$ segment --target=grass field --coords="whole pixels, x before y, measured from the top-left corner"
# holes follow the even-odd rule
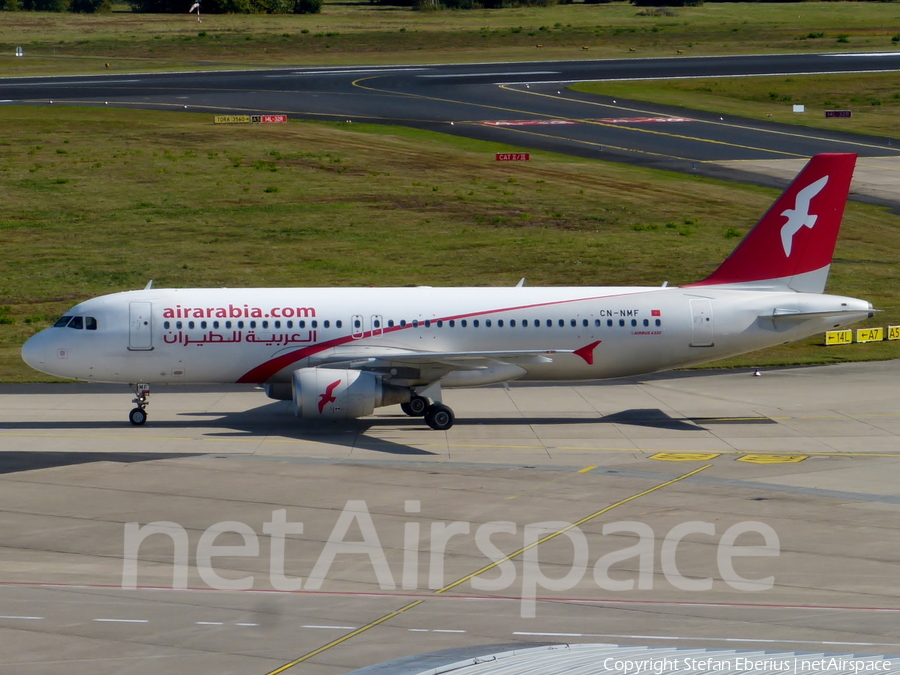
[[[19,345],[74,303],[99,294],[142,287],[152,278],[157,286],[514,285],[524,275],[530,285],[683,284],[708,275],[777,196],[773,190],[535,152],[530,164],[497,165],[492,156],[501,146],[401,128],[302,122],[267,126],[215,126],[210,115],[100,109],[4,107],[0,145],[0,267],[0,382],[41,379],[19,360]],[[886,311],[869,325],[900,324],[900,230],[897,217],[873,206],[850,203],[836,256],[829,291],[868,299]],[[824,349],[819,338],[730,362],[756,365],[896,357],[898,342]]]
[[[815,127],[900,138],[900,76],[896,73],[870,73],[829,75],[694,79],[690,80],[660,80],[633,82],[595,82],[572,85],[573,90],[726,114]],[[825,119],[824,111],[829,109],[850,109],[852,118]],[[800,114],[791,112],[793,104],[804,104],[807,112]]]
[[[320,15],[207,15],[199,25],[193,15],[146,15],[130,13],[125,5],[116,5],[113,13],[84,15],[4,11],[0,25],[0,76],[136,71],[206,67],[411,63],[604,58],[684,55],[707,55],[749,53],[895,50],[900,44],[891,38],[900,33],[900,3],[805,2],[801,3],[712,3],[701,7],[643,11],[623,1],[600,5],[577,4],[514,9],[424,12],[371,5],[368,1],[326,2]],[[25,58],[13,58],[15,46],[24,46]]]

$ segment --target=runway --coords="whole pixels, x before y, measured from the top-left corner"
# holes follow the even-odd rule
[[[449,432],[434,432],[390,407],[354,423],[306,425],[253,388],[169,388],[153,393],[147,427],[133,428],[126,421],[130,397],[125,387],[86,385],[0,385],[0,543],[0,637],[6,665],[19,673],[344,673],[372,664],[441,649],[489,645],[603,642],[616,644],[900,654],[900,594],[893,580],[896,564],[900,411],[895,394],[900,361],[770,370],[755,378],[747,371],[702,371],[581,385],[522,385],[446,392],[459,420]],[[750,522],[771,528],[779,544],[773,555],[734,558],[734,571],[758,590],[739,590],[723,574],[718,550],[728,529]],[[654,534],[652,565],[641,582],[642,561],[628,557],[598,572],[600,559],[637,543],[634,532],[607,530],[645,524]],[[128,564],[126,528],[162,522],[189,543],[182,590],[172,537],[156,533],[144,539]],[[713,533],[691,532],[679,540],[674,569],[666,567],[665,539],[681,525],[701,522]],[[222,548],[203,570],[197,556],[218,524],[230,522],[214,544]],[[577,545],[571,525],[585,537],[587,567],[571,578]],[[524,583],[536,563],[542,575],[530,605]],[[329,540],[359,543],[323,562]],[[289,530],[280,552],[273,531],[280,510]],[[495,526],[493,559],[476,533]],[[543,523],[541,544],[523,551],[536,524]],[[763,537],[754,532],[737,541],[740,546],[761,546]],[[689,590],[708,577],[709,590]]]
[[[485,64],[286,69],[46,78],[9,78],[0,80],[0,99],[5,104],[60,105],[101,105],[224,113],[283,113],[295,118],[400,124],[523,147],[721,177],[760,180],[756,162],[805,158],[820,152],[855,152],[865,157],[900,157],[897,140],[777,124],[668,107],[578,94],[565,89],[567,83],[580,81],[897,71],[900,67],[900,52],[872,53],[669,58]],[[900,195],[887,194],[883,200],[900,204]],[[735,168],[727,162],[748,162]]]

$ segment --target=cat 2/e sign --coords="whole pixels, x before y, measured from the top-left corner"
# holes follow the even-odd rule
[[[495,157],[496,161],[530,161],[530,153],[496,153]]]

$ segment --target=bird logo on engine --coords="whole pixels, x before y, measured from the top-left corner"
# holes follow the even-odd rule
[[[332,396],[334,389],[341,383],[340,379],[326,386],[325,393],[320,394],[320,400],[318,404],[319,415],[323,413],[324,408],[327,404],[336,402],[336,397]]]

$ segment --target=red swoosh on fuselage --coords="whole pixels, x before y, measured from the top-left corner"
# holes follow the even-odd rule
[[[267,361],[253,368],[238,379],[236,383],[264,383],[281,370],[303,359],[331,348],[359,340],[369,338],[375,334],[371,331],[366,331],[359,337],[355,338],[350,335],[332,339],[321,343],[283,354]],[[515,311],[580,302],[643,294],[660,290],[655,288],[629,293],[599,296],[533,304],[506,308],[487,310],[465,314],[453,315],[441,318],[428,319],[432,322],[456,320],[481,316],[498,313]],[[410,322],[405,326],[386,327],[381,331],[380,335],[414,328]],[[592,357],[592,349],[597,345],[590,345]],[[584,355],[579,354],[583,358],[590,363]]]

